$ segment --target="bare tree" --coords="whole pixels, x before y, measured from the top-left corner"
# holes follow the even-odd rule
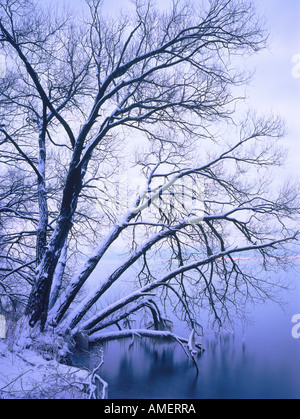
[[[276,117],[260,118],[244,110],[240,89],[250,76],[238,67],[240,58],[256,53],[265,47],[266,37],[252,3],[235,0],[213,0],[199,4],[174,0],[168,12],[160,12],[152,1],[133,1],[131,13],[122,13],[116,18],[102,17],[100,0],[87,0],[88,15],[81,19],[67,11],[63,16],[40,9],[35,3],[7,0],[0,5],[0,44],[9,60],[6,78],[1,81],[1,140],[6,154],[23,173],[30,173],[36,184],[36,196],[30,198],[36,208],[35,219],[31,221],[35,227],[35,272],[27,310],[30,326],[41,325],[42,330],[49,325],[73,334],[84,332],[92,339],[103,337],[103,329],[123,321],[128,325],[132,314],[141,311],[151,313],[155,332],[145,328],[124,333],[142,336],[170,336],[163,313],[169,306],[189,324],[192,336],[187,343],[192,353],[195,348],[195,332],[201,325],[198,307],[209,307],[219,325],[229,316],[231,305],[239,311],[244,300],[270,298],[275,280],[269,283],[258,269],[258,264],[267,271],[283,261],[297,237],[296,219],[299,213],[298,188],[287,184],[278,193],[268,177],[274,167],[282,165],[284,156],[278,144],[284,133],[283,123]],[[119,266],[108,275],[101,274],[101,264],[115,245],[120,249]],[[135,175],[140,188],[134,197],[121,175],[125,172],[127,149],[132,163],[129,180]],[[104,305],[104,296],[121,285],[128,276],[135,279],[122,297]],[[67,258],[71,247],[73,255],[90,250],[86,262],[71,276],[65,268],[74,264],[74,258]],[[251,271],[242,256],[257,256],[256,269]],[[97,280],[94,288],[84,287],[97,268]],[[112,338],[125,336],[123,331],[106,336]],[[125,241],[127,254],[121,251]],[[126,205],[129,194],[133,201]]]
[[[0,310],[4,310],[8,311],[14,309],[21,304],[26,304],[28,299],[28,294],[33,284],[33,279],[35,262],[34,253],[35,246],[36,228],[38,224],[37,213],[35,212],[34,203],[36,199],[36,190],[30,181],[22,179],[15,169],[11,169],[1,175],[0,198],[0,294],[1,298],[0,305]]]

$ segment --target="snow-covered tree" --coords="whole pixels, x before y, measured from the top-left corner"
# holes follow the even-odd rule
[[[3,164],[13,163],[24,177],[35,179],[36,194],[30,195],[37,212],[29,216],[35,239],[35,266],[26,314],[31,328],[39,324],[43,330],[49,326],[74,335],[83,331],[91,340],[127,336],[170,336],[187,344],[192,353],[195,348],[195,332],[201,330],[201,308],[209,309],[220,326],[229,315],[231,305],[240,312],[246,299],[260,300],[273,295],[276,276],[267,279],[266,272],[283,263],[297,237],[297,217],[299,213],[298,188],[294,185],[276,185],[272,184],[273,168],[282,165],[284,155],[280,141],[284,133],[283,123],[278,117],[260,117],[247,109],[242,89],[250,77],[244,65],[248,57],[266,46],[266,34],[251,2],[234,0],[173,1],[168,10],[161,11],[152,0],[134,0],[127,11],[111,17],[103,15],[101,0],[87,0],[84,16],[68,11],[60,13],[23,0],[3,0],[0,6],[0,45],[7,62],[6,76],[0,82],[1,148],[9,160]],[[166,328],[168,309],[187,322],[192,335],[188,341],[174,336]],[[135,330],[120,330],[122,320],[126,329],[136,312],[142,313],[146,323]],[[251,256],[258,257],[253,269],[244,259]],[[112,325],[118,326],[117,332],[103,333]],[[115,254],[109,270],[106,263]],[[81,265],[83,252],[87,260]],[[149,314],[153,327],[149,329]]]

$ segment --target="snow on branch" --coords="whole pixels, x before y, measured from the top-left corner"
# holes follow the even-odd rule
[[[121,339],[128,338],[133,338],[136,336],[140,338],[163,339],[172,340],[178,343],[181,347],[189,359],[191,359],[196,368],[198,373],[198,367],[195,358],[195,352],[201,353],[203,350],[202,346],[198,343],[193,342],[191,345],[191,338],[188,340],[184,338],[176,336],[176,335],[168,331],[153,331],[142,329],[131,329],[133,330],[128,330],[116,332],[98,333],[94,334],[88,338],[90,343],[103,343],[103,342]],[[194,340],[194,333],[193,338]]]
[[[170,272],[162,278],[154,281],[112,304],[101,311],[79,326],[79,330],[87,331],[115,312],[129,304],[143,297],[157,288],[169,283],[170,280],[180,275],[196,269],[202,266],[207,265],[216,260],[225,258],[237,253],[240,253],[258,250],[259,251],[278,245],[291,240],[296,240],[296,236],[274,241],[260,245],[253,245],[245,247],[238,247],[215,254],[208,257],[180,267]]]

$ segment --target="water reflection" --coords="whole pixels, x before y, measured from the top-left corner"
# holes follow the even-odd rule
[[[291,351],[286,354],[285,363],[278,353],[277,362],[273,363],[271,358],[264,362],[266,353],[261,354],[252,350],[250,345],[235,337],[229,336],[211,336],[205,340],[206,352],[198,359],[199,369],[198,376],[193,365],[188,359],[180,347],[175,344],[155,343],[149,341],[137,342],[130,347],[130,340],[110,342],[104,345],[105,363],[101,370],[101,375],[109,384],[109,399],[192,399],[215,398],[300,398],[300,381],[299,377],[300,357]],[[89,355],[77,357],[77,363],[84,364],[91,369],[96,366],[99,349],[96,344]]]
[[[299,292],[290,297],[290,302],[284,311],[272,303],[262,305],[253,312],[253,323],[245,329],[236,330],[235,334],[229,333],[217,334],[207,331],[203,343],[206,350],[198,360],[199,374],[196,374],[196,369],[178,344],[160,341],[141,340],[137,338],[132,346],[130,339],[106,343],[103,348],[105,362],[100,374],[109,384],[109,399],[173,399],[258,398],[300,398],[300,340],[293,339],[291,333],[292,326],[291,319],[294,314],[300,312]],[[89,354],[77,355],[76,364],[83,364],[93,370],[98,361],[99,346],[95,345]]]

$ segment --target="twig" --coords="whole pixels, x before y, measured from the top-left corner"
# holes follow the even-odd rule
[[[98,388],[96,383],[97,379],[102,388],[101,394],[100,395],[100,399],[107,399],[108,397],[108,393],[107,395],[108,389],[108,383],[103,380],[97,372],[98,372],[104,363],[104,361],[103,348],[100,349],[101,357],[100,362],[96,368],[92,371],[90,378],[90,383],[89,388],[90,390],[88,399],[99,399],[98,394]]]

